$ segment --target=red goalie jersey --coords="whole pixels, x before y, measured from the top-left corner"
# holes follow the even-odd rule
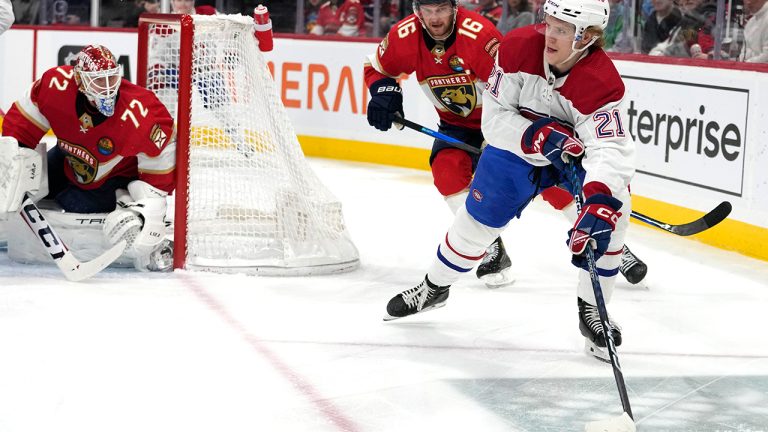
[[[121,82],[114,115],[105,117],[89,104],[86,98],[78,89],[72,66],[60,66],[46,71],[40,79],[34,83],[30,91],[13,105],[4,120],[3,135],[14,137],[20,144],[35,148],[49,128],[57,136],[59,148],[66,154],[64,172],[71,182],[86,190],[98,188],[106,179],[119,176],[139,179],[169,193],[174,187],[175,145],[173,120],[166,109],[151,91],[135,85],[124,79]]]
[[[502,36],[492,23],[478,14],[458,7],[454,31],[443,43],[437,42],[428,35],[415,14],[408,16],[394,26],[380,44],[376,53],[370,56],[365,66],[365,79],[368,86],[377,80],[387,77],[397,78],[402,74],[410,75],[414,71],[422,89],[435,107],[442,121],[453,125],[475,129],[480,129],[482,99],[481,95],[494,64],[496,52]]]

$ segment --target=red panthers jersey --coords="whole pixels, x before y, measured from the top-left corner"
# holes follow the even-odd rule
[[[175,151],[174,122],[167,110],[152,92],[123,79],[121,83],[113,117],[105,117],[92,106],[78,89],[72,66],[61,66],[47,70],[26,95],[15,103],[4,118],[3,135],[14,137],[20,144],[34,148],[49,129],[57,136],[59,148],[66,153],[64,172],[71,181],[83,189],[95,189],[102,185],[106,179],[119,176],[140,179],[160,189],[170,192],[174,187]]]
[[[436,108],[441,120],[452,125],[480,130],[482,100],[481,95],[493,67],[501,35],[494,25],[480,15],[459,7],[454,30],[445,43],[439,43],[430,37],[415,14],[408,16],[395,25],[381,42],[375,54],[369,56],[365,66],[365,79],[368,86],[380,79],[387,77],[397,78],[402,74],[408,75],[415,72],[421,88]]]

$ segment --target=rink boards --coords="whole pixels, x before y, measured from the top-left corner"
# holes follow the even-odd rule
[[[768,242],[768,171],[760,168],[767,166],[768,107],[756,102],[768,100],[768,66],[745,67],[729,63],[698,62],[694,65],[683,65],[671,60],[617,56],[616,67],[625,79],[627,108],[625,129],[637,142],[637,174],[632,184],[635,210],[671,223],[681,223],[694,219],[726,199],[735,206],[731,217],[716,228],[696,236],[698,240],[768,261],[768,250],[760,246]],[[307,155],[426,169],[431,139],[412,130],[380,132],[368,126],[364,113],[368,98],[362,71],[365,57],[376,50],[376,41],[320,40],[292,37],[279,37],[267,58],[284,103]],[[48,68],[66,61],[86,43],[103,43],[114,51],[127,71],[128,78],[135,82],[136,33],[132,31],[87,31],[83,29],[50,29],[31,27],[17,27],[0,37],[0,108],[5,110],[26,91],[30,82]],[[404,109],[407,119],[436,129],[436,113],[413,76],[401,82],[406,95]]]

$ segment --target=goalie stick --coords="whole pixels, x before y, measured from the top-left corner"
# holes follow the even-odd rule
[[[680,236],[688,236],[700,233],[718,224],[726,218],[730,214],[732,207],[729,201],[724,201],[715,208],[700,218],[690,222],[677,225],[672,224],[661,221],[633,210],[630,216],[642,222],[655,227]],[[434,138],[440,139],[460,149],[476,154],[481,154],[482,150],[449,136],[425,127],[404,118],[397,118],[395,122],[414,130],[425,134]]]
[[[89,278],[102,270],[117,259],[126,248],[126,241],[122,240],[104,253],[90,261],[80,262],[67,247],[45,218],[27,193],[25,193],[19,213],[44,248],[67,279],[71,281],[79,281]]]
[[[635,432],[636,430],[624,379],[614,341],[612,329],[608,321],[609,317],[599,280],[594,253],[592,246],[588,242],[585,252],[588,270],[594,293],[597,308],[603,331],[605,335],[606,345],[623,409],[623,413],[619,416],[603,420],[588,422],[585,428],[585,432]],[[583,205],[582,188],[575,164],[571,161],[567,167],[573,189],[572,191],[579,213]]]

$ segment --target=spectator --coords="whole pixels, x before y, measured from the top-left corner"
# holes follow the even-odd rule
[[[672,0],[652,0],[654,9],[645,24],[643,28],[641,43],[641,49],[642,53],[647,54],[656,46],[660,43],[668,39],[673,28],[677,26],[681,19],[681,13],[674,4]]]
[[[363,32],[363,28],[365,23],[364,14],[362,6],[358,0],[329,0],[321,5],[318,14],[317,24],[312,30],[312,34],[319,35],[338,34],[344,36],[360,36]]]
[[[505,20],[498,27],[501,33],[505,34],[514,29],[535,23],[535,15],[531,12],[528,0],[508,0],[508,14]]]
[[[39,8],[41,2],[38,0],[12,0],[13,10],[15,17],[15,23],[20,24],[38,24],[38,19]]]
[[[365,19],[365,35],[378,37],[382,34],[386,34],[392,26],[400,20],[403,16],[402,9],[403,5],[401,0],[379,0],[380,4],[379,23],[379,34],[374,35],[373,32],[375,28],[374,24],[375,8],[375,4],[376,0],[360,0],[363,7]]]
[[[171,5],[172,13],[179,14],[194,14],[195,12],[194,4],[194,0],[171,0]]]
[[[604,31],[604,49],[608,50],[613,47],[618,38],[620,37],[623,27],[625,12],[625,7],[622,0],[609,0],[610,9],[608,22]]]
[[[15,19],[12,5],[9,0],[0,0],[0,35],[6,31],[14,22]]]
[[[502,7],[497,0],[479,0],[479,7],[475,11],[485,18],[492,22],[496,26],[497,26],[502,16],[503,11]]]
[[[304,11],[304,17],[305,29],[306,33],[312,33],[313,28],[317,25],[317,20],[319,12],[321,5],[321,0],[306,0]]]
[[[143,13],[158,13],[160,5],[159,4],[159,0],[142,0],[127,17],[123,27],[138,27],[139,16]]]
[[[711,0],[683,0],[680,7],[682,14],[680,25],[682,38],[689,56],[693,58],[708,59],[714,46],[714,40],[712,33],[716,17],[716,4]]]
[[[751,15],[744,28],[744,45],[739,60],[747,62],[764,63],[768,62],[768,7],[766,6],[767,0],[744,0],[744,5],[747,13]]]

